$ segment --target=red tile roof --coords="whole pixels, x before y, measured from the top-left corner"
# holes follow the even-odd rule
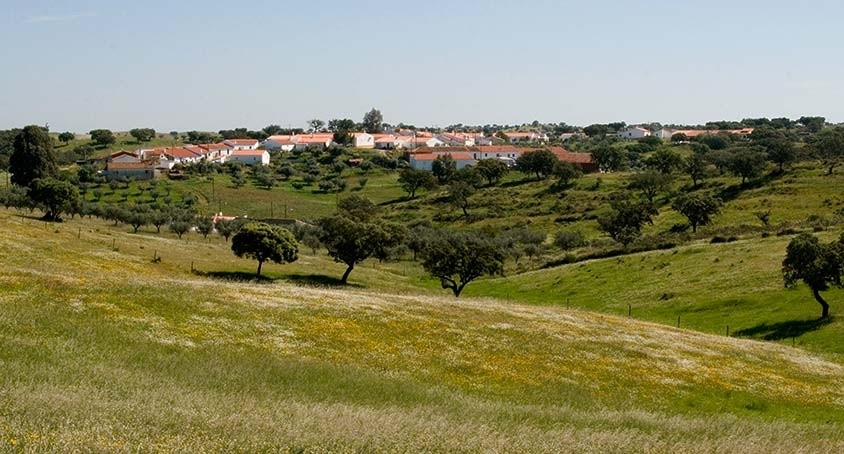
[[[169,148],[164,150],[163,153],[175,158],[180,158],[185,159],[196,158],[202,155],[193,151],[187,147],[175,147]]]
[[[449,155],[456,161],[474,161],[474,158],[471,153],[467,152],[453,151],[454,152],[436,153],[415,153],[410,156],[415,160],[420,161],[432,161],[437,159],[437,157],[445,155]]]

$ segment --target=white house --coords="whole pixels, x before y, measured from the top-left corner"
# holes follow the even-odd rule
[[[227,157],[227,160],[233,162],[241,162],[247,165],[268,165],[270,162],[270,156],[268,151],[264,150],[237,150]]]
[[[446,146],[446,143],[439,139],[434,137],[425,137],[405,138],[400,138],[397,144],[397,148],[401,148],[414,149],[422,147],[430,147],[430,148]]]
[[[290,135],[274,135],[276,136],[271,136],[264,141],[260,144],[267,150],[280,151],[292,151],[295,147],[295,143]]]
[[[439,156],[450,155],[455,162],[457,168],[460,169],[476,164],[476,161],[469,152],[458,151],[445,153],[431,152],[411,153],[409,157],[409,161],[411,169],[426,171],[432,171],[433,163]]]
[[[390,134],[381,134],[375,136],[374,145],[376,149],[385,150],[389,150],[397,148],[399,139],[395,136]]]
[[[436,138],[442,141],[448,146],[473,146],[477,143],[474,137],[468,134],[458,133],[442,133],[444,134],[437,135]]]
[[[375,138],[373,135],[363,132],[357,133],[351,133],[353,141],[352,145],[356,148],[375,148]]]
[[[618,133],[618,136],[623,139],[632,139],[630,140],[640,139],[651,135],[650,131],[644,128],[637,126],[629,126]]]
[[[230,155],[234,149],[233,147],[224,143],[216,143],[214,144],[207,144],[199,145],[200,148],[207,151],[204,154],[205,159],[209,160],[213,160],[221,157],[225,157]]]
[[[312,133],[314,134],[300,135],[295,135],[291,137],[291,141],[293,141],[296,149],[298,150],[310,148],[315,148],[326,149],[330,147],[333,142],[333,134],[329,133]]]
[[[107,168],[103,175],[110,181],[117,179],[126,178],[130,180],[152,180],[155,176],[155,164],[146,162],[132,162],[112,161],[107,164]]]
[[[242,150],[253,150],[257,149],[259,145],[259,141],[254,139],[228,139],[223,141],[223,144],[228,145],[233,151]]]
[[[675,130],[670,129],[666,128],[663,128],[653,133],[652,135],[659,138],[663,140],[670,140],[673,135],[675,134]]]
[[[510,143],[525,142],[547,142],[549,139],[546,133],[528,132],[508,132],[504,132],[510,142]]]

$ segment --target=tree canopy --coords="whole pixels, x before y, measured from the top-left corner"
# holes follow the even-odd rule
[[[475,164],[474,168],[482,178],[486,179],[489,185],[491,186],[498,183],[509,171],[509,169],[506,163],[497,159],[482,159]]]
[[[804,233],[792,239],[787,248],[782,270],[786,287],[791,287],[801,280],[806,283],[811,290],[815,299],[822,307],[822,319],[829,317],[829,305],[819,293],[828,289],[832,285],[841,287],[842,266],[844,268],[844,235],[839,241],[827,244],[822,244],[816,236]]]
[[[16,136],[13,143],[13,151],[9,160],[9,170],[12,174],[11,183],[25,187],[32,188],[35,181],[39,179],[57,177],[58,171],[52,141],[47,131],[39,126],[32,125],[24,127]]]
[[[459,297],[467,284],[484,275],[491,275],[502,272],[505,253],[492,242],[478,235],[466,232],[439,231],[432,239],[423,252],[423,268],[434,277],[440,279],[442,288],[452,290],[455,297]]]
[[[68,182],[49,177],[35,180],[30,195],[31,199],[44,211],[44,219],[50,221],[62,221],[62,214],[71,213],[79,203],[79,193],[76,187]]]
[[[554,153],[546,149],[529,151],[522,154],[516,161],[516,169],[526,174],[532,174],[536,175],[537,179],[544,179],[551,175],[554,171],[555,167],[559,161]]]
[[[408,194],[411,199],[415,198],[416,192],[420,189],[430,190],[436,188],[437,184],[437,180],[431,173],[420,170],[406,168],[401,171],[399,175],[398,181],[400,185]]]
[[[285,229],[264,223],[251,222],[243,225],[240,229],[232,238],[231,249],[236,256],[243,258],[249,258],[259,261],[256,276],[260,276],[263,263],[267,261],[278,263],[290,263],[298,260],[298,245],[292,233]]]
[[[641,230],[645,223],[652,223],[652,217],[656,214],[656,210],[650,203],[638,201],[626,194],[618,194],[611,202],[611,210],[604,215],[598,218],[599,228],[608,234],[614,240],[622,244],[625,248],[641,235]]]
[[[366,113],[363,118],[362,125],[365,132],[370,133],[379,133],[383,131],[383,116],[378,109],[373,108],[373,109]]]
[[[707,225],[711,223],[712,217],[720,211],[721,205],[721,200],[706,194],[695,193],[693,194],[684,194],[676,198],[672,206],[677,211],[685,216],[688,220],[693,232],[696,232],[697,227]]]
[[[102,147],[106,147],[115,143],[116,142],[116,138],[111,130],[105,129],[96,129],[89,132],[92,141],[98,145]]]
[[[129,134],[139,142],[147,142],[155,138],[156,133],[154,129],[150,128],[136,128],[129,131]]]

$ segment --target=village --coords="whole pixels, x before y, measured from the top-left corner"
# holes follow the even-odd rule
[[[524,153],[547,147],[560,161],[577,165],[583,172],[594,172],[599,170],[589,153],[570,151],[562,146],[546,146],[553,139],[546,133],[530,131],[503,131],[487,137],[483,132],[446,132],[440,133],[412,130],[396,130],[390,133],[349,132],[350,148],[378,150],[385,153],[397,150],[405,152],[409,167],[414,170],[431,171],[433,163],[438,157],[449,156],[454,160],[458,169],[469,167],[484,159],[495,159],[503,162],[509,167],[515,166],[516,160]],[[247,138],[227,139],[217,143],[166,147],[140,148],[134,151],[121,150],[108,156],[104,175],[108,180],[117,179],[148,180],[169,172],[177,165],[189,165],[204,161],[219,164],[227,162],[239,162],[245,165],[269,165],[273,153],[307,149],[324,150],[338,145],[333,132],[315,131],[308,133],[270,136],[262,141]],[[657,130],[632,125],[612,134],[622,140],[638,140],[651,136],[666,141],[685,143],[706,134],[727,134],[742,139],[748,138],[754,129],[746,128],[727,130],[662,128]],[[561,142],[583,140],[588,136],[582,132],[560,134],[556,139]]]

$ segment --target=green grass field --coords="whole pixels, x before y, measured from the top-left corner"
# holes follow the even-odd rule
[[[767,279],[787,239],[778,238],[721,245],[697,245],[681,249],[585,263],[510,278],[481,281],[467,287],[469,295],[499,295],[503,299],[436,297],[434,285],[409,264],[366,264],[352,274],[353,287],[337,288],[327,276],[338,276],[341,268],[322,256],[303,255],[297,264],[267,266],[270,281],[247,280],[255,263],[234,258],[219,237],[205,240],[193,233],[181,241],[169,235],[133,234],[98,220],[76,220],[49,225],[0,208],[0,255],[5,265],[0,272],[0,409],[0,450],[105,451],[439,451],[645,451],[838,452],[844,449],[844,372],[835,343],[837,324],[820,327],[816,340],[801,335],[798,347],[709,334],[636,320],[670,318],[678,307],[694,322],[693,309],[713,327],[727,308],[720,299],[747,298],[731,311],[749,323],[752,311],[769,310],[758,317],[811,318],[816,311],[805,291],[785,291]],[[542,291],[553,292],[557,305],[538,299]],[[634,301],[634,320],[626,317],[624,301]],[[645,269],[668,262],[646,282]],[[619,315],[603,315],[582,309],[593,308]],[[759,268],[746,278],[741,271]]]

